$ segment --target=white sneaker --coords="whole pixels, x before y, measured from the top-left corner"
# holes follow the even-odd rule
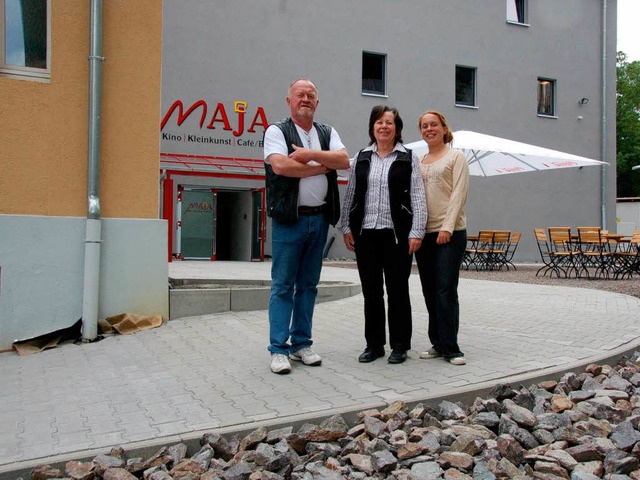
[[[456,357],[452,357],[448,359],[449,363],[450,363],[454,365],[464,365],[466,364],[466,360],[464,357],[460,356]]]
[[[287,356],[288,355],[277,353],[271,353],[271,361],[270,368],[273,373],[282,374],[288,374],[291,370],[291,365]]]
[[[290,354],[290,358],[297,361],[301,361],[303,364],[311,366],[317,366],[322,363],[322,359],[320,355],[316,353],[309,347],[306,347]]]
[[[429,350],[421,353],[420,356],[421,359],[428,359],[437,358],[441,356],[437,351],[435,348],[431,347]]]

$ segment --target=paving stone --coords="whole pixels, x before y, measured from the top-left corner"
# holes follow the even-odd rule
[[[0,437],[0,466],[17,460],[4,442],[19,440],[18,460],[27,460],[36,453],[29,447],[36,438],[49,438],[53,445],[45,449],[46,455],[65,454],[83,443],[72,436],[85,433],[84,421],[103,418],[96,411],[113,416],[113,424],[122,426],[123,432],[92,432],[82,448],[105,444],[106,438],[126,442],[155,439],[164,434],[155,425],[184,425],[185,433],[203,428],[237,426],[253,421],[278,421],[287,416],[324,414],[336,409],[350,409],[402,399],[418,399],[537,371],[564,367],[568,361],[586,362],[640,338],[640,300],[603,291],[557,286],[510,284],[461,279],[460,286],[461,316],[459,341],[469,364],[455,367],[440,359],[419,360],[419,352],[428,347],[426,311],[416,276],[412,276],[410,284],[414,326],[413,349],[407,362],[392,367],[383,358],[366,365],[357,363],[357,357],[364,347],[361,295],[317,305],[314,317],[314,347],[325,358],[322,367],[307,367],[296,362],[289,376],[274,376],[269,370],[267,311],[235,312],[173,320],[159,328],[124,336],[114,336],[93,344],[63,346],[41,354],[20,358],[12,352],[0,353],[0,378],[10,379],[16,391],[0,393],[0,404],[10,407],[9,423],[1,423],[16,434]],[[324,268],[323,277],[336,270],[337,277],[357,278],[357,272]],[[267,265],[252,266],[261,275],[269,279]],[[92,413],[85,418],[76,414],[83,409]],[[96,371],[105,377],[102,383],[96,379]],[[86,386],[77,388],[79,378]],[[495,345],[510,345],[500,350]],[[243,405],[252,411],[244,414]]]

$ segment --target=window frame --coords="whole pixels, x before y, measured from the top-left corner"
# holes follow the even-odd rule
[[[5,15],[6,0],[0,0],[0,77],[30,80],[35,81],[48,82],[51,77],[51,0],[45,0],[46,4],[46,26],[47,30],[46,37],[46,68],[40,68],[11,65],[6,64],[6,24],[6,13]]]
[[[362,53],[362,64],[361,83],[362,81],[361,90],[361,94],[367,96],[388,97],[387,92],[387,54],[382,53],[363,50]],[[382,72],[382,79],[381,77],[382,85],[382,92],[373,90],[365,89],[364,86],[364,82],[365,78],[364,74],[365,64],[365,56],[375,57],[379,58],[381,62]]]
[[[519,0],[506,0],[506,22],[509,24],[523,26],[530,26],[529,21],[529,14],[528,10],[529,4],[528,0],[521,0],[523,3],[523,18],[521,22],[517,17],[517,5],[514,4]],[[516,18],[514,19],[510,18],[509,13],[509,6],[510,4],[514,5],[516,9]]]
[[[557,80],[547,77],[537,77],[537,87],[536,91],[537,109],[537,116],[545,118],[557,118]],[[541,101],[541,84],[544,82],[548,82],[551,86],[551,97],[550,101],[551,105],[551,113],[547,113],[540,110]]]
[[[477,67],[456,64],[455,69],[454,102],[456,107],[467,108],[478,108],[477,95]],[[458,69],[464,69],[472,73],[472,82],[471,86],[472,90],[472,97],[471,104],[461,103],[458,100]]]

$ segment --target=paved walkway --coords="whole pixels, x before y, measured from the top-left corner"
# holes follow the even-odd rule
[[[411,275],[411,289],[414,318],[413,348],[406,363],[392,366],[382,358],[370,364],[359,364],[356,359],[364,347],[362,295],[317,305],[314,320],[314,348],[325,357],[321,367],[307,367],[295,362],[291,375],[272,375],[269,368],[267,311],[231,312],[173,320],[158,328],[126,336],[116,335],[91,344],[67,345],[23,358],[12,352],[0,353],[0,479],[15,478],[16,472],[39,463],[54,463],[108,452],[111,446],[120,445],[130,452],[180,441],[194,441],[207,431],[250,431],[261,425],[297,424],[337,412],[347,414],[396,400],[436,402],[439,396],[452,395],[457,399],[471,399],[497,383],[525,384],[541,377],[557,378],[560,371],[581,369],[587,363],[607,361],[640,345],[640,299],[608,292],[567,287],[514,284],[475,280],[460,280],[461,316],[460,344],[468,360],[467,366],[453,366],[440,359],[420,360],[418,352],[428,347],[426,338],[427,318],[417,275]],[[269,279],[269,263],[208,262],[171,262],[170,277]],[[357,270],[324,267],[322,280],[357,280]]]

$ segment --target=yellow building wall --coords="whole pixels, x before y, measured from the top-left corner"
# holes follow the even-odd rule
[[[51,79],[49,84],[0,76],[0,214],[63,216],[86,216],[87,194],[88,95],[90,39],[90,2],[83,0],[51,0]],[[161,86],[162,2],[157,0],[110,0],[103,4],[103,62],[100,151],[100,180],[101,216],[117,218],[158,218],[159,135]]]

